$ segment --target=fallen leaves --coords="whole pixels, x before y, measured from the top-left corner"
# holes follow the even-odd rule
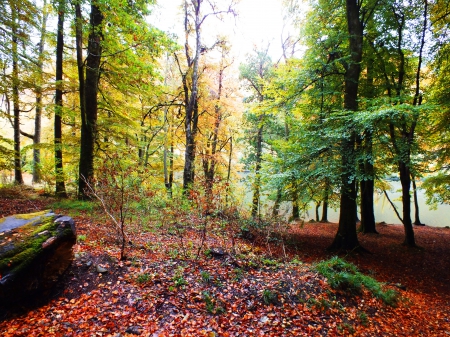
[[[182,258],[173,254],[178,244],[176,237],[144,233],[136,238],[135,247],[127,261],[117,261],[117,249],[102,239],[101,234],[88,218],[78,217],[77,222],[79,232],[89,238],[75,246],[76,259],[62,282],[64,288],[58,290],[47,304],[16,317],[10,317],[0,323],[1,336],[147,336],[155,337],[172,336],[440,336],[446,336],[450,330],[449,297],[448,263],[450,231],[426,228],[416,230],[417,241],[426,248],[421,251],[406,251],[401,245],[402,227],[386,226],[379,228],[380,236],[360,236],[360,242],[374,254],[348,258],[364,272],[395,287],[402,294],[403,300],[397,308],[388,307],[365,291],[355,297],[331,289],[325,279],[316,273],[309,263],[283,263],[272,256],[258,263],[258,256],[250,252],[242,254],[234,262],[225,256],[196,259]],[[336,225],[316,223],[293,229],[292,236],[298,243],[287,248],[291,260],[315,261],[326,258],[325,248],[331,242],[336,229]],[[263,295],[274,294],[273,302],[264,303]],[[268,254],[263,245],[258,248],[260,255]],[[278,250],[272,244],[271,251],[275,256]],[[108,271],[99,274],[97,265]]]

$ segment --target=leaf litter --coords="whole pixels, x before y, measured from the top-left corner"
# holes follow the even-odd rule
[[[450,285],[449,276],[450,230],[443,228],[415,227],[417,240],[422,249],[410,251],[401,246],[403,227],[392,225],[378,225],[379,235],[359,234],[360,243],[372,253],[361,255],[349,255],[344,258],[357,265],[362,272],[372,276],[401,295],[397,307],[388,306],[364,289],[357,295],[331,288],[324,277],[316,271],[313,263],[329,258],[326,248],[331,242],[337,229],[336,223],[293,224],[289,232],[290,241],[286,245],[286,257],[279,245],[256,245],[240,239],[236,240],[237,254],[203,255],[198,259],[173,253],[180,244],[176,236],[150,232],[135,234],[127,261],[119,261],[117,248],[112,239],[108,240],[95,222],[86,215],[76,216],[78,235],[86,236],[74,246],[75,259],[49,300],[43,305],[20,314],[10,315],[0,322],[1,336],[276,336],[450,336]],[[15,202],[9,213],[20,213],[20,202]],[[205,246],[213,247],[217,240],[211,239]],[[25,202],[26,210],[32,206]],[[2,199],[1,206],[8,204]]]

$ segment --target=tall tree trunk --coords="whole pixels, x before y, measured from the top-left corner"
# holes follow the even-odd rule
[[[80,151],[79,174],[79,182],[78,191],[80,200],[88,197],[85,192],[86,184],[94,178],[94,156],[95,144],[97,136],[97,125],[98,103],[97,92],[98,94],[98,85],[100,74],[100,65],[102,48],[101,43],[102,37],[101,28],[103,16],[98,6],[94,2],[91,6],[90,22],[91,30],[89,35],[88,50],[88,55],[86,61],[85,100],[84,104],[85,114],[82,114],[81,137]]]
[[[417,188],[415,178],[413,174],[411,177],[413,188],[413,192],[415,211],[415,220],[413,224],[416,225],[421,226],[425,225],[420,221],[419,212],[419,206],[418,201]]]
[[[262,120],[258,129],[256,141],[256,152],[255,175],[255,179],[253,183],[253,192],[251,212],[252,217],[256,217],[258,214],[258,208],[260,201],[260,190],[261,180],[260,173],[262,161],[262,151],[263,129]],[[260,119],[263,118],[261,114]]]
[[[33,146],[33,174],[32,183],[40,183],[41,179],[41,174],[40,170],[41,164],[40,157],[41,157],[39,145],[41,140],[41,127],[42,105],[42,96],[43,92],[42,88],[43,78],[43,68],[45,39],[46,27],[48,12],[46,8],[47,6],[47,2],[48,1],[44,0],[42,5],[43,13],[41,25],[40,38],[38,52],[38,59],[37,66],[38,76],[36,88],[36,102],[34,127]]]
[[[201,26],[202,22],[200,9],[202,0],[196,0],[191,2],[194,6],[194,13],[192,13],[194,17],[195,43],[195,54],[193,59],[191,59],[190,50],[188,42],[190,27],[189,28],[187,4],[185,0],[185,49],[188,68],[192,68],[192,72],[190,84],[190,91],[186,79],[186,73],[183,77],[183,82],[185,94],[185,110],[186,114],[185,121],[185,137],[186,141],[185,160],[183,175],[183,188],[185,195],[190,190],[194,182],[195,174],[196,139],[198,120],[198,96],[199,60],[201,52]]]
[[[378,233],[376,229],[374,211],[374,168],[370,158],[372,157],[372,131],[366,130],[365,138],[362,143],[362,150],[365,158],[362,164],[362,168],[364,172],[364,177],[360,183],[361,209],[361,219],[360,230],[364,233]]]
[[[330,189],[330,183],[328,178],[326,178],[325,181],[325,185],[323,201],[322,214],[320,222],[328,222],[328,205]]]
[[[299,193],[297,185],[294,179],[293,184],[293,191],[292,196],[293,210],[292,219],[295,220],[299,219],[300,217],[300,210],[299,206],[298,197]]]
[[[330,247],[331,250],[352,250],[360,246],[357,235],[356,228],[355,215],[357,211],[356,200],[356,184],[354,172],[356,163],[355,160],[355,148],[356,136],[350,125],[347,137],[341,140],[341,146],[342,169],[341,178],[342,184],[341,191],[339,225],[337,233],[333,242]],[[349,39],[350,62],[346,68],[344,84],[344,109],[351,111],[358,111],[358,90],[361,67],[360,63],[362,59],[363,41],[363,24],[360,19],[359,6],[359,1],[355,0],[346,0],[346,9]]]
[[[400,179],[402,187],[402,198],[403,214],[402,214],[405,233],[404,245],[412,247],[416,246],[415,245],[415,238],[412,224],[411,215],[411,200],[409,191],[411,182],[410,176],[411,176],[410,170],[408,165],[402,161],[399,161],[399,165]]]
[[[19,67],[18,44],[18,14],[15,5],[11,5],[12,25],[12,87],[13,109],[14,123],[13,121],[14,139],[14,162],[15,184],[21,185],[24,183],[22,175],[21,151],[20,126],[20,115],[19,92]]]
[[[206,190],[206,195],[212,195],[212,192],[216,170],[217,156],[216,156],[218,144],[219,136],[219,132],[222,120],[222,111],[220,101],[221,101],[223,85],[223,73],[225,68],[223,63],[224,57],[224,53],[222,50],[222,55],[221,64],[220,68],[219,73],[218,91],[216,99],[216,103],[214,108],[215,116],[213,132],[212,131],[210,146],[210,153],[204,159]],[[212,201],[212,197],[207,200]]]
[[[315,208],[315,219],[318,223],[320,218],[319,215],[319,210],[321,203],[321,201],[320,201],[316,203]]]
[[[272,212],[272,216],[275,217],[276,217],[279,215],[281,200],[282,195],[282,191],[280,187],[278,187],[276,193],[276,197],[273,208]]]
[[[420,78],[423,52],[427,27],[428,1],[426,0],[424,1],[423,24],[421,39],[421,43],[420,47],[418,64],[416,74],[416,84],[415,93],[413,101],[414,106],[418,105],[419,107],[422,103],[422,96],[420,92]],[[419,207],[417,193],[416,183],[414,175],[411,176],[412,179],[414,196],[415,214],[415,218],[414,225],[423,225],[420,220],[419,215]],[[414,131],[410,132],[412,139],[413,132]]]
[[[360,181],[360,201],[361,217],[360,230],[364,233],[377,233],[376,228],[374,210],[374,177],[373,154],[373,137],[372,132],[369,128],[364,131],[364,139],[361,141],[363,154],[363,159],[360,168],[362,170],[364,178]],[[368,53],[367,58],[367,68],[366,97],[370,99],[374,98],[374,67],[375,57],[373,53]],[[374,43],[370,41],[370,43],[373,49]]]
[[[227,182],[226,193],[225,204],[228,205],[228,200],[230,188],[231,169],[232,160],[233,148],[233,138],[231,135],[229,139],[230,145],[229,158],[228,162],[227,175]]]
[[[63,60],[64,38],[64,22],[65,0],[60,0],[58,8],[57,40],[56,51],[56,79],[55,102],[54,131],[55,161],[56,184],[55,188],[55,192],[58,197],[67,197],[64,179],[62,144],[62,119],[63,97]]]

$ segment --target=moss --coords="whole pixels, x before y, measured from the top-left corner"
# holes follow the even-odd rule
[[[39,221],[42,216],[52,212],[51,210],[44,210],[39,212],[24,214],[18,214],[13,216],[17,219],[28,220],[30,220],[36,218],[38,218],[35,220]],[[0,225],[5,219],[7,218],[2,218],[4,219],[0,219]]]
[[[16,272],[29,264],[42,250],[42,243],[52,236],[56,236],[58,224],[54,223],[55,215],[45,216],[49,212],[47,211],[37,213],[33,213],[30,215],[30,219],[38,218],[16,229],[5,234],[0,238],[3,242],[12,240],[13,248],[3,252],[2,256],[0,259],[0,274],[5,274],[5,272]],[[44,235],[37,235],[47,230],[49,232]]]

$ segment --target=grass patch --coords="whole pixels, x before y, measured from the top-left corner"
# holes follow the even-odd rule
[[[58,209],[71,210],[81,212],[92,212],[92,211],[96,210],[97,204],[96,202],[90,201],[77,200],[67,199],[63,199],[55,202],[50,206],[54,209]]]
[[[392,290],[388,290],[384,291],[382,288],[382,284],[371,277],[361,273],[356,266],[338,257],[332,257],[331,259],[320,262],[314,267],[318,272],[327,278],[328,282],[333,289],[338,289],[349,293],[356,294],[360,294],[363,286],[372,293],[377,298],[381,299],[386,304],[392,306],[396,306],[398,299],[398,293]]]

